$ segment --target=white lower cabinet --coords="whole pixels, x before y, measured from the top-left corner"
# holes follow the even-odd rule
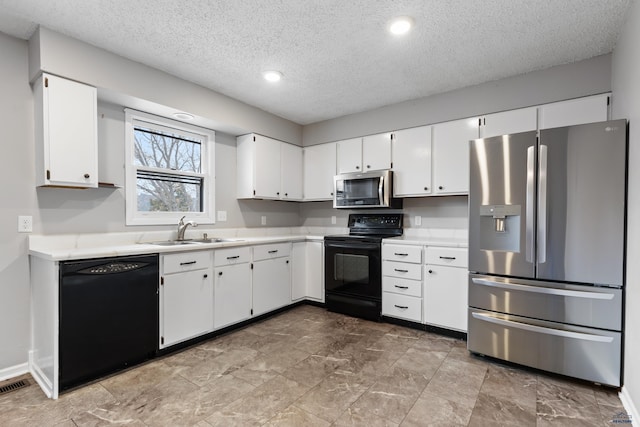
[[[291,267],[290,263],[291,243],[280,243],[282,244],[262,245],[253,247],[253,288],[252,286],[253,315],[255,316],[266,313],[285,306],[291,304]]]
[[[422,246],[383,244],[382,251],[382,291],[382,315],[422,323]]]
[[[468,293],[467,280],[468,273],[467,268],[467,248],[451,248],[427,247],[425,252],[424,297],[424,322],[430,325],[463,332],[467,332],[467,297]]]
[[[291,297],[292,301],[299,301],[305,299],[324,302],[324,249],[322,241],[310,241],[308,242],[299,242],[293,243],[291,256],[292,266],[292,280]]]
[[[213,330],[213,268],[211,251],[194,251],[161,256],[160,315],[160,339],[159,348],[164,348],[204,334]]]
[[[249,319],[251,315],[251,277],[250,250],[249,246],[216,250],[214,255],[215,265],[214,308],[214,328],[218,329]]]

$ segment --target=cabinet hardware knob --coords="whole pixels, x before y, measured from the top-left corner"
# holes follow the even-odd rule
[[[204,274],[203,276],[204,278],[208,278],[208,274]]]
[[[356,169],[360,169],[360,166],[356,166]]]
[[[331,192],[330,195],[333,196],[334,194],[335,193]]]
[[[439,186],[439,188],[438,186],[439,190],[443,190],[443,186]]]
[[[90,178],[90,174],[86,173],[85,172],[84,177],[85,179],[89,179]]]
[[[289,264],[289,260],[286,260],[286,264]]]
[[[431,270],[428,270],[428,273],[433,273],[433,270],[429,269]]]
[[[277,192],[276,195],[280,195],[280,192]]]
[[[218,275],[221,276],[223,275],[223,272],[218,272]]]
[[[285,196],[288,196],[288,193],[285,193]]]
[[[428,189],[428,187],[424,187],[424,190],[427,191]]]
[[[367,165],[367,168],[371,168],[371,166],[369,165]]]

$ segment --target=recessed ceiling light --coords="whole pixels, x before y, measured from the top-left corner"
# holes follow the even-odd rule
[[[173,117],[179,120],[193,120],[194,118],[194,116],[188,113],[180,112],[178,112],[173,114]]]
[[[270,82],[276,82],[280,81],[283,76],[281,72],[273,70],[269,70],[271,71],[267,71],[263,72],[263,75],[264,79]]]
[[[414,22],[412,18],[407,16],[402,16],[393,19],[390,23],[389,30],[392,34],[397,35],[403,35],[409,32]]]

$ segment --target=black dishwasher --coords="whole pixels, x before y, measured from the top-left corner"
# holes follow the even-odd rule
[[[157,351],[158,339],[158,254],[61,262],[60,267],[59,312],[59,389],[64,390],[81,384],[154,357]]]

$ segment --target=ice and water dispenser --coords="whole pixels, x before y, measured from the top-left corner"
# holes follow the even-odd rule
[[[480,208],[480,245],[482,250],[516,252],[520,252],[521,209],[521,205],[482,205]]]

